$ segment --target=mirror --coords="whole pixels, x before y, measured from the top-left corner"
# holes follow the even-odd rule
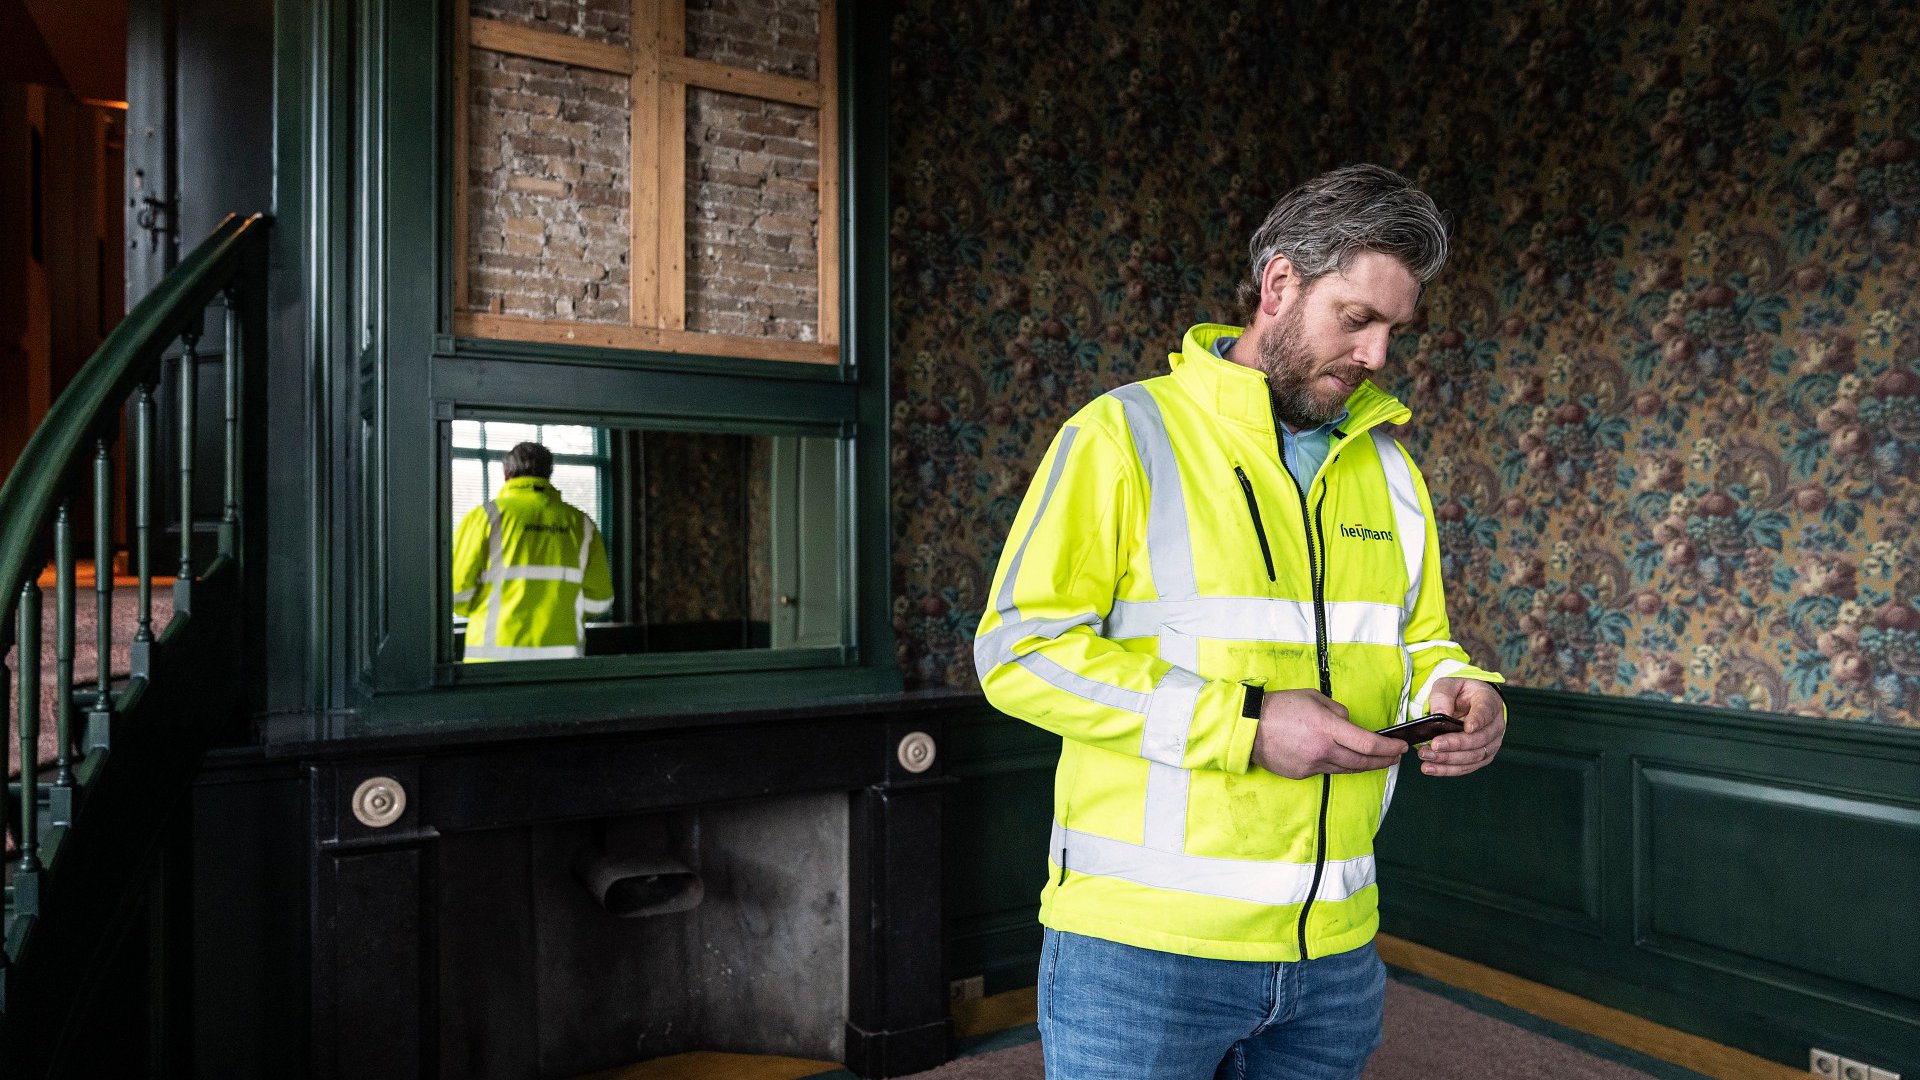
[[[448,510],[445,540],[452,616],[450,660],[461,663],[572,659],[584,656],[838,647],[846,640],[846,522],[841,478],[846,447],[838,436],[745,431],[692,431],[473,417],[442,424]]]

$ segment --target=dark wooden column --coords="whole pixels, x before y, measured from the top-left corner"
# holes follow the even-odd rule
[[[848,1069],[864,1077],[893,1077],[930,1069],[950,1059],[951,1031],[947,996],[941,885],[942,796],[948,783],[937,754],[945,726],[929,713],[887,725],[885,779],[852,795],[850,856],[849,995],[845,1058]],[[930,769],[917,773],[908,770],[897,752],[904,738],[917,731],[933,738],[935,750]]]
[[[433,953],[431,924],[425,919],[429,856],[438,833],[421,823],[425,801],[417,761],[323,763],[312,767],[314,802],[312,861],[312,1076],[316,1078],[416,1080],[427,1073],[426,1051],[432,1044],[428,968]],[[359,822],[353,811],[353,796],[364,780],[386,776],[405,792],[406,806],[394,822],[378,829]]]

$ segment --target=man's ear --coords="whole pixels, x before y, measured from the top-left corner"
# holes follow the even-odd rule
[[[1289,258],[1283,255],[1270,259],[1261,275],[1260,311],[1268,317],[1276,316],[1292,300],[1286,295],[1289,289],[1298,290],[1300,279]]]

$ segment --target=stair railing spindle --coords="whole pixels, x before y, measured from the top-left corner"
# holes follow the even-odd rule
[[[179,361],[179,422],[180,561],[175,589],[177,598],[189,595],[193,578],[192,555],[194,519],[192,502],[195,443],[195,415],[197,371],[197,334],[189,333],[183,335],[183,347]],[[176,600],[176,612],[189,609]]]
[[[0,703],[8,700],[11,688],[10,684],[11,670],[4,660],[4,655],[11,643],[8,639],[11,635],[7,617],[12,614],[7,609],[4,593],[0,593]],[[0,903],[0,969],[4,968],[9,960],[6,945],[8,921],[4,903]],[[0,837],[5,837],[8,814],[7,800],[0,796]]]
[[[137,623],[131,650],[130,676],[145,677],[148,673],[149,653],[153,639],[151,621],[151,585],[152,448],[154,421],[154,403],[151,383],[143,380],[138,386],[136,394],[133,491],[135,506],[135,555],[137,586]]]
[[[111,531],[112,517],[112,468],[109,437],[103,436],[98,439],[94,465],[94,530],[96,645],[97,658],[95,716],[104,716],[112,711],[111,682],[111,663],[113,636],[112,595],[115,581]]]
[[[70,796],[73,784],[71,723],[75,634],[76,573],[71,502],[71,495],[62,498],[55,516],[56,680],[53,697],[55,712],[56,766],[52,782],[54,801],[52,819],[55,824],[69,824],[69,815],[63,813],[63,795]]]
[[[16,865],[16,876],[37,874],[39,867],[37,833],[37,783],[40,671],[41,594],[37,581],[30,578],[21,584],[18,607],[16,662],[18,677],[18,739],[21,767],[20,829],[20,855]]]
[[[231,558],[236,555],[238,521],[239,451],[239,366],[242,336],[237,291],[230,288],[225,294],[225,344],[223,370],[224,382],[225,460],[224,509],[220,532],[220,553]]]

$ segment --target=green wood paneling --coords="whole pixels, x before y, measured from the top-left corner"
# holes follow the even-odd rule
[[[1500,770],[1445,780],[1424,777],[1410,763],[1402,769],[1396,795],[1376,843],[1380,863],[1400,877],[1455,891],[1593,934],[1600,933],[1601,863],[1600,762],[1597,755],[1516,746],[1503,752]],[[1525,844],[1501,843],[1501,836],[1525,836]]]
[[[984,975],[988,993],[1032,984],[1039,951],[1038,896],[1045,882],[1046,845],[1052,814],[1052,781],[1061,739],[1039,728],[1001,715],[983,704],[960,711],[948,723],[944,753],[948,777],[958,781],[949,791],[944,839],[944,900],[948,921],[948,965],[953,977]]]
[[[1872,991],[1920,1003],[1920,807],[1888,799],[1841,795],[1691,770],[1649,766],[1641,768],[1638,848],[1640,933],[1649,945],[1688,959],[1751,971],[1757,977],[1814,976],[1842,995]]]

